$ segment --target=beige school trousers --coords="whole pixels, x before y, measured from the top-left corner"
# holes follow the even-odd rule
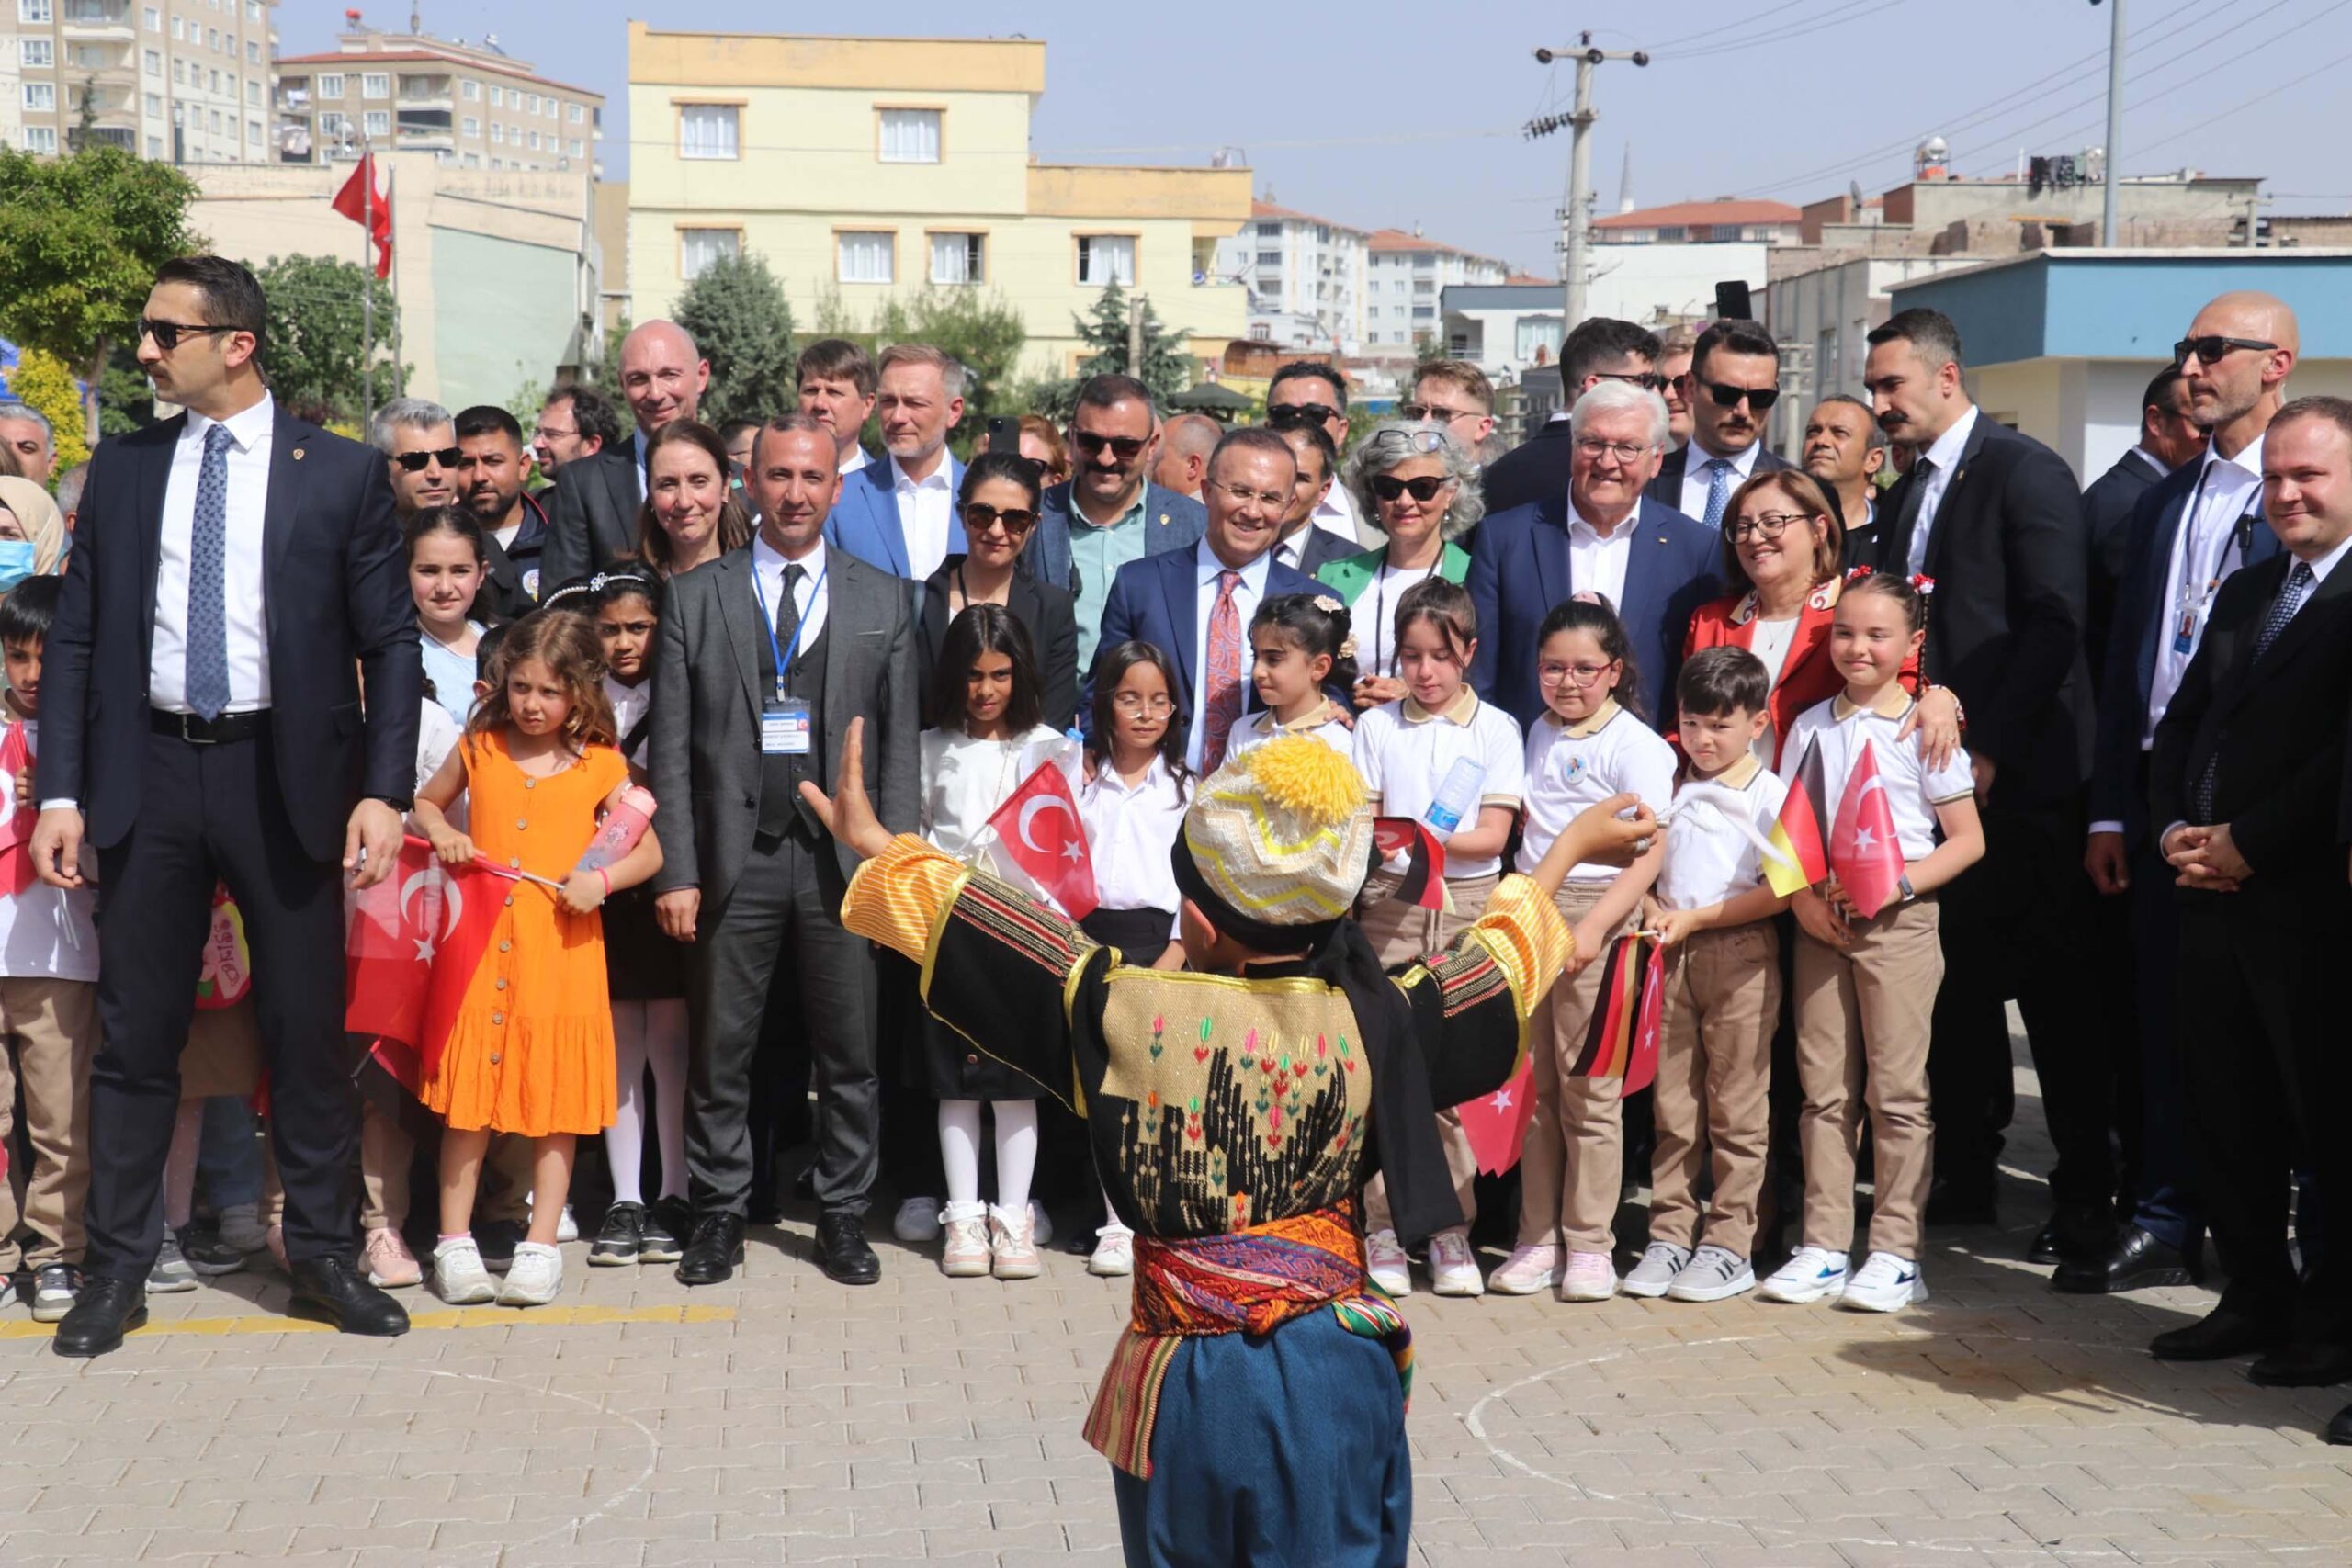
[[[1704,1226],[1704,1240],[1745,1258],[1750,1252],[1768,1152],[1770,1048],[1781,995],[1777,933],[1769,920],[1727,929],[1699,931],[1668,951],[1654,1104],[1655,1140],[1649,1239],[1690,1248],[1702,1229],[1696,1190],[1703,1155],[1713,1161],[1713,1190]]]
[[[1613,1252],[1612,1224],[1623,1185],[1623,1121],[1619,1081],[1572,1077],[1607,969],[1608,947],[1634,925],[1636,910],[1611,929],[1577,975],[1561,976],[1533,1014],[1529,1048],[1536,1098],[1521,1159],[1521,1201],[1518,1241],[1521,1246],[1545,1245],[1562,1238],[1573,1252]],[[1606,880],[1564,882],[1555,895],[1555,906],[1571,927],[1590,912],[1611,885]]]
[[[0,978],[0,1148],[14,1139],[17,1090],[22,1089],[29,1170],[11,1169],[0,1187],[0,1265],[8,1272],[58,1263],[80,1265],[86,1239],[82,1217],[89,1182],[89,1074],[99,1043],[95,982],[42,977]],[[20,1222],[30,1234],[21,1251],[14,1237]]]
[[[1400,879],[1389,871],[1376,871],[1368,880],[1357,906],[1357,919],[1384,967],[1413,963],[1442,949],[1482,915],[1500,875],[1447,880],[1453,910],[1428,910],[1389,897]],[[1438,1134],[1464,1224],[1476,1218],[1474,1187],[1477,1163],[1456,1111],[1449,1107],[1437,1111]],[[1383,1179],[1375,1174],[1365,1189],[1365,1227],[1368,1232],[1392,1228],[1393,1220]]]

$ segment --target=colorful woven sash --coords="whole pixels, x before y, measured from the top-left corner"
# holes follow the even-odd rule
[[[1263,1336],[1294,1319],[1328,1305],[1349,1332],[1386,1341],[1408,1400],[1410,1394],[1412,1358],[1409,1331],[1395,1303],[1369,1285],[1352,1199],[1333,1206],[1227,1235],[1174,1241],[1137,1236],[1131,1324],[1114,1350],[1085,1426],[1086,1439],[1121,1470],[1148,1480],[1151,1432],[1166,1372],[1185,1337],[1239,1332]]]

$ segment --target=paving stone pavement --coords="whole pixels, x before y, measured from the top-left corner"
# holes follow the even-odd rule
[[[1125,1306],[1125,1290],[1057,1252],[1035,1283],[948,1282],[927,1256],[886,1243],[884,1283],[860,1292],[831,1286],[809,1264],[807,1224],[755,1234],[748,1267],[730,1287],[689,1293],[662,1269],[593,1270],[569,1251],[563,1307],[538,1314],[441,1311],[400,1341],[359,1341],[285,1323],[283,1278],[252,1273],[153,1303],[156,1328],[94,1364],[60,1361],[17,1307],[0,1316],[0,1391],[14,1428],[0,1462],[0,1561],[9,1568],[100,1563],[297,1563],[335,1568],[662,1568],[665,1565],[934,1562],[1036,1568],[1120,1562],[1106,1466],[1080,1438],[1080,1419]],[[1948,1233],[1925,1261],[1934,1299],[1895,1318],[1769,1304],[1410,1299],[1420,1370],[1413,1412],[1418,1568],[1536,1564],[1939,1568],[2352,1562],[2352,1457],[2312,1435],[2350,1392],[2256,1390],[2237,1365],[2163,1367],[2143,1354],[2146,1337],[2206,1308],[2196,1288],[2101,1300],[2054,1296],[2020,1258],[2041,1205],[2022,1179],[2007,1190],[2009,1228]],[[2047,1165],[2027,1074],[2010,1156],[2020,1172]]]

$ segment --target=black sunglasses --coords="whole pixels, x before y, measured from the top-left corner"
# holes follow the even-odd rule
[[[137,324],[139,334],[154,340],[160,349],[167,354],[174,351],[184,334],[209,335],[242,330],[233,326],[175,322],[171,321],[141,318]]]
[[[405,471],[412,473],[422,472],[428,465],[436,461],[444,468],[456,468],[463,457],[460,447],[454,446],[435,450],[413,451],[396,455],[391,459]]]
[[[2212,334],[2182,339],[2174,345],[2175,366],[2179,366],[2193,355],[2202,364],[2210,366],[2219,361],[2233,349],[2275,350],[2279,346],[2273,342]]]
[[[1629,383],[1650,390],[1662,392],[1668,384],[1668,378],[1661,373],[1653,371],[1635,373],[1619,373],[1593,372],[1594,379]]]
[[[1074,431],[1071,436],[1072,444],[1082,452],[1091,455],[1098,455],[1107,449],[1122,461],[1131,460],[1139,455],[1150,438],[1106,435],[1082,431]]]
[[[1744,399],[1755,412],[1761,412],[1770,409],[1781,395],[1777,389],[1751,389],[1719,383],[1705,383],[1711,399],[1716,406],[1725,409],[1736,408]]]
[[[1030,531],[1036,523],[1036,512],[1024,508],[999,509],[985,503],[970,502],[963,507],[963,517],[968,533],[984,533],[991,525],[1001,523],[1008,534],[1018,535]]]
[[[1408,491],[1417,502],[1428,503],[1452,480],[1441,476],[1420,476],[1408,479],[1402,479],[1391,475],[1380,475],[1369,479],[1368,485],[1377,500],[1393,502]]]
[[[1341,417],[1340,411],[1320,403],[1297,404],[1285,403],[1269,406],[1268,413],[1269,423],[1277,425],[1296,423],[1319,424]]]

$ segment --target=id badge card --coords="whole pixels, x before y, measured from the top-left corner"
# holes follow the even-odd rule
[[[810,708],[806,701],[794,698],[779,698],[765,705],[761,715],[761,749],[763,755],[779,756],[808,755],[811,749]]]
[[[2186,656],[2193,653],[2196,629],[2196,612],[2192,609],[2184,607],[2178,618],[2173,641],[2173,651],[2177,655]]]

